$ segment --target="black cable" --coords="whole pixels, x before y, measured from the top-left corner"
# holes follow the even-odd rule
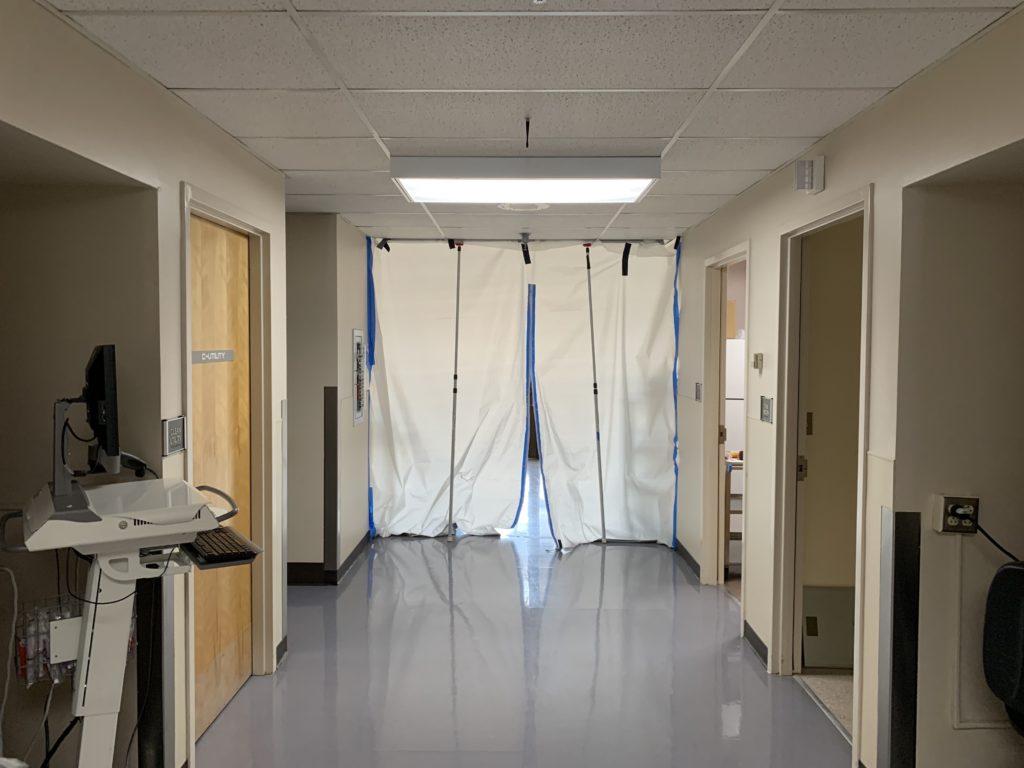
[[[110,601],[94,601],[76,594],[71,587],[69,554],[66,558],[65,566],[66,570],[65,577],[66,585],[69,595],[80,602],[98,606],[116,604],[135,596],[136,592],[135,590],[121,598]],[[68,552],[73,551],[69,548]]]
[[[1001,552],[1008,557],[1011,561],[1018,562],[1020,558],[1018,558],[998,542],[979,524],[976,529],[983,535]]]
[[[98,438],[94,435],[87,439],[82,437],[77,434],[71,425],[69,421],[66,421],[67,429],[74,438],[80,442],[85,443],[92,443]]]
[[[74,717],[66,727],[52,747],[48,750],[40,768],[49,768],[52,759],[55,755],[64,741],[76,725],[81,721],[81,717]]]
[[[131,749],[137,734],[142,718],[145,713],[148,702],[151,684],[153,656],[153,640],[156,630],[156,611],[151,609],[150,624],[150,635],[147,652],[146,678],[142,701],[135,723],[130,736],[125,755],[124,766],[127,768],[131,753]],[[163,571],[166,572],[171,557],[173,553],[173,548]]]
[[[49,722],[49,717],[47,716],[44,720],[44,748],[47,755],[50,751],[51,747],[51,736]]]

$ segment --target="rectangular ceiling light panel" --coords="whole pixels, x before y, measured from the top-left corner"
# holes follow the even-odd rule
[[[404,195],[412,202],[423,203],[499,204],[569,204],[634,203],[641,199],[660,177],[660,157],[398,157],[391,159],[391,176]]]

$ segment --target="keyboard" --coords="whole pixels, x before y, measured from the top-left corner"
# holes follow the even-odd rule
[[[206,569],[247,564],[253,562],[262,549],[251,542],[234,528],[227,526],[221,526],[211,530],[199,532],[193,542],[181,545],[181,549],[199,569]]]

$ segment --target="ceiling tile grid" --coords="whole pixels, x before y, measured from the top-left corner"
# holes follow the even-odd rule
[[[370,132],[346,98],[338,89],[308,90],[198,90],[178,89],[175,93],[233,135],[242,138],[304,138],[371,137]]]
[[[912,12],[783,12],[776,14],[723,83],[726,88],[769,88],[896,87],[1001,16],[1001,11],[974,11]]]
[[[809,150],[815,142],[996,21],[1015,0],[786,0],[772,9],[769,0],[555,0],[539,5],[526,0],[49,0],[85,32],[158,81],[285,174],[288,210],[340,214],[370,235],[400,237],[518,238],[523,231],[538,239],[669,239],[700,222],[760,179]],[[417,205],[405,200],[389,176],[389,156],[662,156],[662,177],[637,204],[554,206],[539,212],[505,211],[489,205]],[[525,118],[530,117],[530,144],[526,147]]]
[[[700,88],[709,86],[756,25],[761,14],[727,12],[663,15],[492,15],[453,15],[316,14],[309,27],[352,89],[483,89]]]
[[[703,94],[701,90],[680,91],[556,92],[440,92],[368,91],[356,92],[355,98],[377,131],[385,138],[525,138],[525,117],[530,117],[532,139],[671,137],[680,124],[689,116]]]
[[[286,13],[134,13],[130,14],[73,15],[78,24],[168,88],[223,88],[227,89],[290,88],[330,88],[336,83]]]

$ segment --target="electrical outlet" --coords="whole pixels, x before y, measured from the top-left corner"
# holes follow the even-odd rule
[[[771,423],[773,422],[773,398],[769,398],[761,395],[760,402],[760,417],[762,422]]]
[[[980,505],[980,499],[976,497],[943,496],[941,498],[941,506],[938,510],[935,525],[936,529],[939,533],[954,534],[976,534],[978,529]]]

